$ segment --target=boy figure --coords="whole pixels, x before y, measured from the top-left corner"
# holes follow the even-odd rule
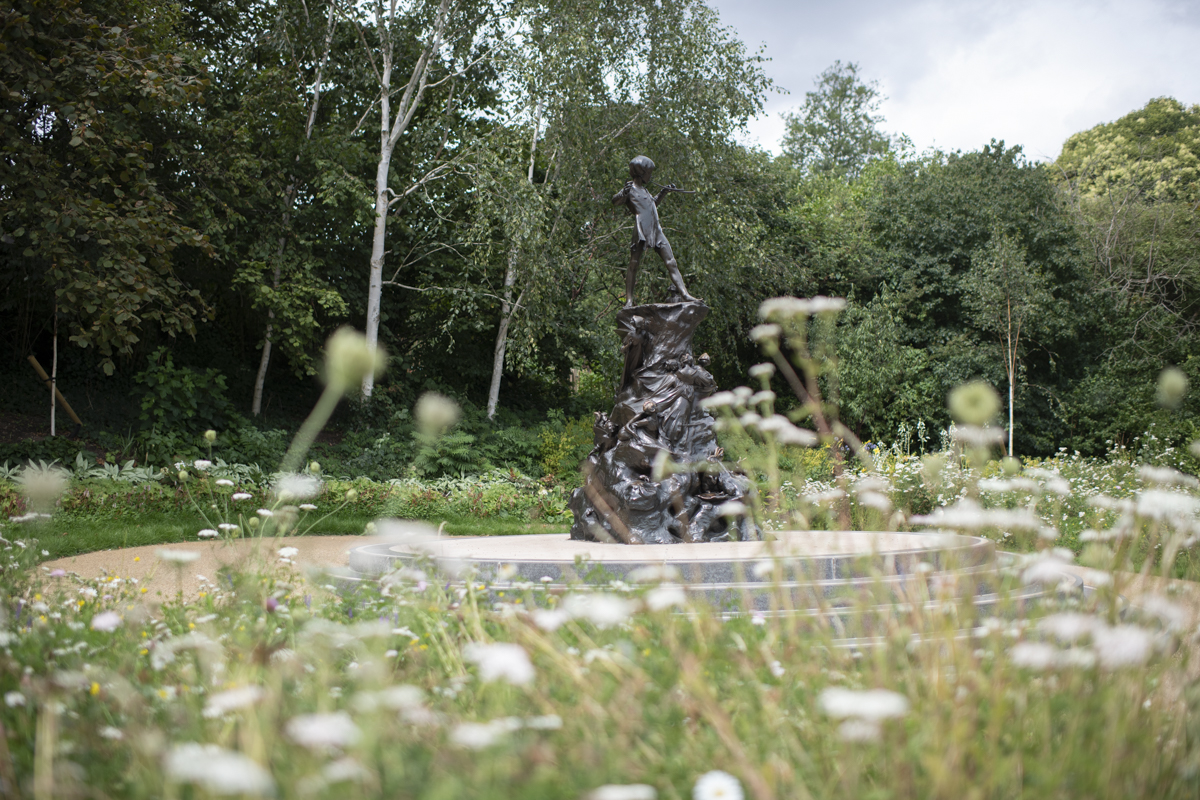
[[[696,300],[688,292],[684,284],[670,245],[660,225],[657,207],[669,192],[680,191],[672,184],[665,186],[656,197],[651,195],[646,187],[655,168],[653,161],[645,156],[638,156],[630,161],[629,170],[631,178],[612,199],[613,205],[624,205],[635,218],[635,223],[630,261],[626,274],[626,308],[634,306],[634,290],[637,272],[644,251],[648,247],[657,251],[663,260],[676,291],[685,300]]]

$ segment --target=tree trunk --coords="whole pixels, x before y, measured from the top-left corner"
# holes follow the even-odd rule
[[[1014,394],[1014,380],[1010,376],[1009,385],[1009,400],[1008,405],[1009,417],[1008,426],[1009,430],[1008,453],[1009,457],[1015,457],[1013,452],[1014,442],[1013,420],[1014,416],[1013,412]]]
[[[389,207],[387,188],[388,175],[392,150],[387,144],[385,127],[385,137],[377,169],[375,220],[371,254],[366,326],[366,338],[368,347],[373,354],[377,346],[381,311],[382,276],[385,254],[385,242],[387,219]],[[362,389],[363,396],[369,399],[372,395],[375,375],[369,371],[363,380]]]
[[[513,316],[520,304],[520,297],[515,305],[511,302],[513,288],[515,284],[518,253],[517,245],[513,244],[509,256],[506,271],[500,321],[494,352],[493,370],[487,405],[487,418],[493,419],[497,407],[507,340],[507,333]],[[535,112],[527,179],[533,185],[536,148],[542,110],[540,99]]]
[[[327,30],[322,58],[317,68],[313,88],[313,98],[306,123],[304,142],[310,141],[313,127],[318,109],[322,87],[322,74],[330,54],[335,26],[334,4],[331,2],[328,9]],[[271,354],[274,313],[269,308],[263,347],[252,400],[252,416],[259,416],[267,371]],[[281,273],[281,263],[286,241],[286,233],[289,227],[291,206],[295,201],[296,190],[294,173],[285,195],[286,199],[283,220],[284,235],[280,236],[273,278],[273,291],[278,291]],[[295,162],[300,163],[300,153],[296,154]]]
[[[57,306],[56,304],[54,314],[52,353],[52,364],[50,386],[50,434],[52,437],[56,435],[56,389],[57,367],[57,333],[58,319]]]
[[[259,416],[261,412],[261,407],[267,371],[270,360],[272,345],[273,321],[275,317],[273,310],[268,310],[268,322],[265,330],[263,347],[255,383],[251,412],[253,416]],[[281,236],[279,246],[273,278],[273,288],[276,292],[279,286],[281,271],[281,261],[286,238]],[[285,213],[285,227],[287,216]]]
[[[511,301],[516,274],[516,263],[518,252],[515,244],[510,252],[506,271],[500,321],[495,345],[492,376],[487,405],[487,416],[489,420],[494,418],[497,406],[507,341],[507,333],[515,308]]]

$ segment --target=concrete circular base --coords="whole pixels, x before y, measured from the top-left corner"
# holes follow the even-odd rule
[[[350,551],[350,567],[363,575],[381,575],[412,561],[428,558],[474,569],[481,579],[493,578],[501,572],[510,579],[568,581],[602,577],[626,579],[642,571],[665,568],[675,569],[683,581],[706,584],[787,579],[815,581],[907,575],[977,569],[995,561],[994,545],[986,539],[937,533],[902,533],[850,531],[784,531],[766,541],[634,546],[570,540],[566,534],[546,534],[485,537],[441,537],[363,546]]]
[[[588,585],[668,580],[680,583],[691,596],[705,600],[722,613],[788,613],[822,618],[856,636],[867,636],[881,626],[872,619],[889,619],[909,608],[941,609],[948,598],[970,601],[980,613],[1010,615],[1056,587],[1024,586],[1005,577],[993,543],[984,538],[931,532],[787,531],[773,534],[769,541],[635,546],[570,540],[567,534],[472,537],[411,536],[355,548],[348,553],[352,574],[341,577],[351,586],[405,567],[433,568],[451,576],[451,581],[478,580],[496,587],[573,584],[586,592]]]

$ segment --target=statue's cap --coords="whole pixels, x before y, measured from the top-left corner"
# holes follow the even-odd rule
[[[646,174],[655,169],[655,164],[650,158],[643,155],[639,155],[632,159],[629,164],[629,170],[631,177],[638,177],[642,174]]]

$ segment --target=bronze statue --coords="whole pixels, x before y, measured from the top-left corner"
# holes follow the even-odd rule
[[[612,199],[613,205],[625,205],[635,221],[630,259],[626,274],[626,309],[635,306],[634,291],[637,273],[643,253],[648,248],[654,249],[663,260],[676,291],[683,300],[695,300],[685,286],[671,247],[660,224],[657,208],[668,193],[684,191],[671,184],[665,185],[657,195],[651,195],[646,187],[655,168],[654,162],[646,156],[636,156],[629,164],[630,179]]]
[[[626,305],[615,314],[624,362],[612,412],[594,415],[594,447],[583,463],[584,485],[571,494],[569,505],[574,517],[570,535],[572,539],[633,544],[672,544],[755,539],[761,535],[753,520],[739,513],[726,513],[729,501],[747,500],[754,486],[735,466],[723,463],[723,451],[717,442],[714,418],[699,402],[716,391],[708,354],[694,355],[692,341],[696,331],[711,309],[687,291],[657,215],[657,205],[667,193],[680,190],[669,184],[655,197],[646,189],[654,164],[640,155],[630,163],[631,180],[612,202],[625,205],[636,220],[630,263],[626,276]],[[648,246],[658,251],[666,265],[677,294],[670,302],[634,305],[634,285],[641,256]],[[663,455],[674,465],[663,470]]]

